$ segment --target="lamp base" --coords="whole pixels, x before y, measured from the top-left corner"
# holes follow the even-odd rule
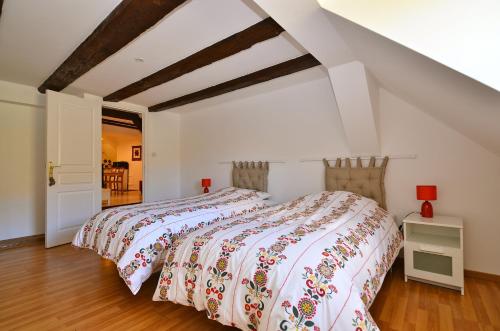
[[[432,204],[428,201],[424,201],[421,207],[421,211],[420,215],[425,218],[433,218],[433,209]]]
[[[208,187],[204,187],[203,193],[209,193],[209,191]]]

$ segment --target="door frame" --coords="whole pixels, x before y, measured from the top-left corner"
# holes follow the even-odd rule
[[[124,102],[110,102],[102,101],[102,107],[104,107],[116,110],[129,112],[134,113],[141,114],[142,122],[142,178],[143,176],[142,198],[143,202],[147,202],[149,197],[147,188],[148,186],[148,175],[146,170],[148,162],[148,145],[149,147],[148,136],[147,124],[148,116],[148,108],[144,106],[137,105]],[[102,129],[100,133],[100,138],[102,142]],[[101,163],[102,165],[102,152],[100,154]],[[102,120],[102,113],[101,118]]]

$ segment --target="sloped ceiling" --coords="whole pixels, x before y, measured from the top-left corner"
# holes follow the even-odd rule
[[[500,34],[500,2],[488,0],[471,1],[465,0],[434,0],[404,1],[382,0],[377,1],[367,0],[317,0],[321,7],[335,14],[381,35],[432,59],[499,91],[500,91],[500,65],[497,61],[500,57],[500,45],[497,41]]]
[[[328,68],[356,60],[361,61],[383,87],[412,103],[442,122],[455,129],[494,153],[500,156],[500,93],[424,56],[321,8],[316,0],[191,0],[165,17],[162,21],[71,84],[65,91],[92,93],[103,96],[175,62],[213,43],[242,30],[270,15],[288,31],[280,36],[260,43],[251,48],[127,99],[127,101],[147,106],[204,88],[310,52]],[[49,1],[29,0],[5,0],[0,21],[0,80],[37,86],[47,78],[120,2],[120,0],[53,0]],[[143,57],[144,63],[134,60]]]
[[[363,63],[381,86],[418,107],[443,123],[456,130],[495,154],[500,155],[500,93],[495,90],[403,46],[321,8],[316,0],[275,0],[271,2],[263,0],[253,0],[274,18],[310,52],[318,58],[329,69],[342,63],[338,55],[351,54],[352,58],[344,57],[344,61],[358,60]],[[312,24],[303,24],[308,21]]]
[[[383,87],[417,106],[424,111],[478,143],[495,154],[500,155],[500,92],[478,82],[428,58],[370,31],[333,14],[329,14],[329,18],[337,30],[359,60],[363,62]]]
[[[282,26],[305,48],[321,62],[327,68],[356,60],[349,48],[329,21],[327,12],[320,7],[316,0],[252,0],[261,8]]]

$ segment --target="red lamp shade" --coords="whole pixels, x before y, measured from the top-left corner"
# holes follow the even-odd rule
[[[434,185],[420,185],[416,187],[417,196],[417,200],[423,200],[430,201],[437,200],[437,187]]]
[[[421,209],[421,217],[432,218],[433,216],[433,209],[432,204],[428,200],[437,200],[437,187],[434,185],[420,185],[416,187],[417,196],[417,200],[424,200]]]
[[[211,178],[203,178],[201,181],[201,185],[204,189],[204,193],[209,193],[209,191],[208,187],[212,186],[211,185]]]

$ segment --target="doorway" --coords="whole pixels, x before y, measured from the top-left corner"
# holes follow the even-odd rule
[[[102,136],[101,140],[102,148],[102,155],[101,159],[102,167],[102,209],[106,208],[140,203],[143,202],[143,132],[142,119],[141,114],[103,107],[102,110]]]

